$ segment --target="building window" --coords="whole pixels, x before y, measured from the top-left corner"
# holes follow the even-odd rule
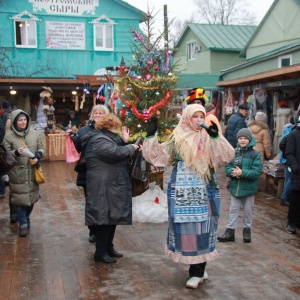
[[[32,48],[36,48],[37,46],[37,37],[36,22],[40,20],[28,12],[27,11],[23,11],[23,12],[11,18],[14,22],[15,30],[15,46],[17,47]]]
[[[98,25],[94,25],[94,49],[97,50],[113,50],[113,26],[111,25],[104,25],[100,24]]]
[[[118,24],[116,23],[110,19],[103,15],[103,16],[100,17],[96,19],[89,23],[94,25],[94,50],[103,51],[113,51],[114,49],[114,25]]]
[[[16,21],[15,24],[15,36],[16,46],[31,47],[36,47],[37,45],[36,32],[36,23],[31,21],[26,21],[20,22],[22,21]]]
[[[196,43],[194,42],[192,43],[188,43],[187,46],[187,57],[188,61],[193,60],[195,60],[196,47]]]
[[[287,67],[292,65],[292,55],[283,55],[285,56],[280,56],[278,59],[278,67],[280,68]]]

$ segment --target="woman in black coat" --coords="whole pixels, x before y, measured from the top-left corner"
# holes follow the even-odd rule
[[[128,168],[130,159],[138,148],[138,145],[129,144],[124,146],[121,138],[118,132],[122,124],[116,115],[110,114],[104,116],[95,123],[95,129],[87,138],[83,138],[82,145],[85,146],[85,157],[87,169],[86,180],[87,193],[85,219],[86,225],[91,226],[95,229],[96,235],[96,250],[94,256],[94,260],[106,263],[116,263],[116,257],[122,257],[124,254],[117,252],[114,248],[113,241],[116,228],[116,225],[128,225],[132,224],[132,204],[131,181]],[[125,131],[123,126],[122,131]]]
[[[91,112],[89,121],[87,126],[82,127],[78,130],[77,134],[72,135],[72,133],[70,133],[72,139],[76,149],[80,154],[80,158],[79,162],[75,165],[75,171],[78,173],[76,182],[77,186],[83,187],[84,191],[85,199],[86,197],[86,170],[87,172],[85,161],[84,162],[85,150],[82,145],[82,141],[83,137],[87,135],[95,129],[94,124],[98,120],[104,115],[108,114],[109,112],[108,108],[104,105],[98,104],[93,107]],[[92,227],[89,227],[89,242],[94,243],[96,240],[96,236],[94,232]]]

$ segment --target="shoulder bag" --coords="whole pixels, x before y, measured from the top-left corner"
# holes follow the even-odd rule
[[[37,164],[33,166],[34,168],[34,177],[37,184],[42,184],[46,182],[45,179],[41,166],[38,163],[39,167],[37,167]],[[26,148],[28,148],[23,138],[19,137],[21,141],[25,147]]]

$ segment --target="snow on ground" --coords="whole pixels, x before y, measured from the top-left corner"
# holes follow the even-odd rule
[[[168,218],[167,198],[167,194],[163,191],[161,189],[158,185],[152,184],[150,183],[149,189],[141,195],[136,197],[132,197],[133,204],[132,202],[133,208],[132,207],[133,217],[133,221],[143,223],[160,223],[167,222]],[[158,203],[155,202],[156,197],[158,197]]]

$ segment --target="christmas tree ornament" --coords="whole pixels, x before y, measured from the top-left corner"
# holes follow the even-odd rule
[[[125,123],[132,132],[140,133],[141,130],[146,130],[147,124],[153,116],[160,116],[159,123],[163,120],[164,115],[158,112],[159,108],[162,112],[166,112],[168,107],[164,108],[171,99],[173,94],[172,90],[176,87],[176,83],[179,78],[174,75],[176,65],[172,62],[172,53],[167,44],[163,44],[164,36],[164,32],[155,37],[152,32],[154,24],[154,21],[150,13],[148,18],[140,30],[131,29],[131,33],[133,37],[132,46],[132,53],[130,65],[123,66],[122,76],[118,77],[115,87],[118,94],[122,102],[121,109],[127,109],[126,120],[128,122],[130,114],[130,123]],[[158,124],[159,132],[165,135],[165,129],[163,125]],[[173,121],[178,123],[178,119],[174,118]],[[128,72],[124,71],[128,68]]]

